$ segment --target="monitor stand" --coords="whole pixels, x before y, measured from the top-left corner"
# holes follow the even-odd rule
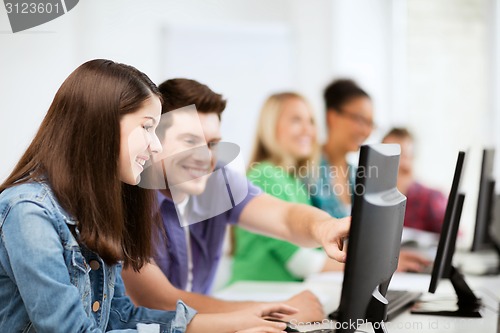
[[[384,320],[387,318],[387,312],[388,302],[386,298],[381,294],[378,287],[372,292],[372,297],[368,305],[367,312],[367,321],[371,322],[375,333],[388,333]]]
[[[367,312],[367,322],[371,322],[373,329],[375,333],[389,333],[385,325],[383,318],[387,318],[387,308],[388,302],[386,298],[381,294],[378,287],[373,291],[371,299],[368,305]],[[329,314],[328,318],[332,320],[338,320],[339,316],[339,308],[333,312]]]
[[[478,318],[482,317],[479,311],[482,304],[479,298],[477,298],[466,282],[463,275],[453,266],[451,266],[450,274],[449,278],[457,295],[458,301],[455,305],[448,303],[444,304],[448,306],[448,310],[436,310],[436,305],[433,300],[429,303],[434,303],[429,306],[434,310],[425,310],[426,305],[422,303],[418,303],[416,307],[410,313],[416,314],[446,316],[455,317]],[[456,310],[449,310],[451,306],[458,307]]]

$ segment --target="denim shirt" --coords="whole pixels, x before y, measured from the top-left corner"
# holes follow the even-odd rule
[[[98,255],[78,244],[71,231],[69,226],[76,226],[76,222],[58,203],[49,186],[42,182],[31,182],[12,187],[0,193],[0,332],[48,332],[52,333],[85,332],[137,332],[137,328],[144,324],[156,324],[154,332],[171,333],[185,332],[187,325],[196,312],[179,301],[175,312],[155,310],[135,306],[125,294],[120,265],[107,265]]]

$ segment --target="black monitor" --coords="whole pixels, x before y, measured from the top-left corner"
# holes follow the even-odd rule
[[[439,301],[417,304],[412,313],[420,314],[463,317],[481,317],[479,311],[480,305],[480,301],[474,294],[465,281],[463,276],[452,264],[452,260],[455,249],[456,241],[465,196],[462,192],[458,194],[465,156],[465,152],[459,152],[458,156],[451,190],[449,196],[437,251],[432,272],[429,293],[435,293],[440,280],[446,278],[450,280],[457,295],[458,300],[457,305]]]
[[[356,177],[349,242],[340,304],[337,317],[336,332],[355,332],[358,323],[365,321],[371,322],[376,332],[385,332],[384,323],[387,312],[387,301],[385,297],[391,277],[397,269],[406,203],[406,197],[399,192],[396,186],[397,180],[400,150],[400,146],[396,144],[377,144],[362,146]]]
[[[492,208],[495,186],[495,181],[493,175],[493,169],[495,150],[493,149],[484,149],[483,152],[481,172],[479,186],[478,200],[477,205],[476,220],[474,236],[471,251],[475,252],[481,250],[491,248],[493,244],[489,234],[489,226],[492,219]]]
[[[453,218],[456,217],[457,199],[465,157],[465,152],[459,152],[457,159],[453,180],[449,195],[438,246],[432,272],[431,281],[429,288],[429,292],[434,293],[440,278],[445,278],[449,277],[450,271],[451,261],[454,251],[451,250],[452,245],[454,250],[456,240],[451,238],[450,231],[452,227]]]
[[[492,220],[490,226],[490,233],[489,233],[493,244],[498,254],[500,255],[500,195],[494,195],[493,204],[493,215]]]

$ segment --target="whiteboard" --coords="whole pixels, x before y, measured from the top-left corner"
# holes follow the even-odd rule
[[[179,77],[193,79],[208,85],[212,90],[223,95],[229,101],[222,117],[222,140],[238,144],[241,148],[244,162],[248,163],[256,129],[256,124],[259,111],[265,99],[272,93],[293,89],[297,74],[297,63],[292,32],[288,26],[283,24],[239,24],[168,24],[162,30],[161,53],[161,71],[163,80]]]

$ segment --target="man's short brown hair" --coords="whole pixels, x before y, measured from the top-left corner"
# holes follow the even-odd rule
[[[221,94],[213,92],[208,86],[193,80],[182,78],[177,78],[164,81],[158,87],[163,97],[164,101],[162,108],[162,114],[190,105],[194,104],[198,112],[203,113],[216,113],[221,119],[221,114],[224,110],[226,106],[226,101]]]

